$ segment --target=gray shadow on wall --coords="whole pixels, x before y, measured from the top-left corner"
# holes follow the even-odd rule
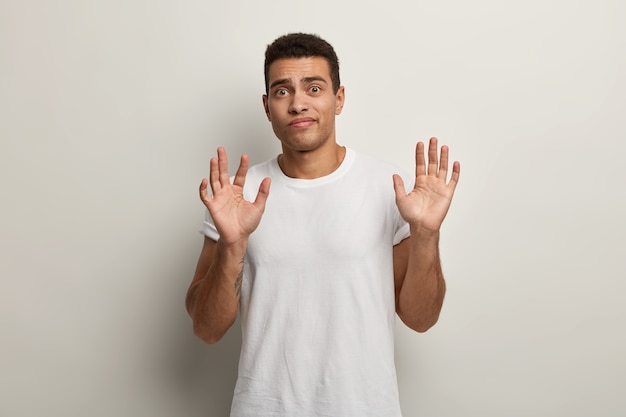
[[[228,416],[236,380],[239,355],[241,344],[241,329],[239,318],[221,340],[212,345],[207,345],[193,335],[191,321],[184,313],[177,322],[174,329],[168,331],[170,337],[177,337],[180,342],[172,344],[175,351],[170,352],[173,369],[169,369],[169,378],[174,377],[189,407],[186,412],[192,411],[194,416]],[[231,111],[223,110],[224,117],[218,126],[212,126],[215,137],[228,138],[220,143],[212,139],[211,150],[221,145],[226,148],[230,162],[229,170],[232,176],[237,168],[240,154],[245,153],[249,155],[251,164],[258,163],[275,157],[280,151],[280,147],[263,112],[259,98],[257,103],[250,103],[249,108],[242,110],[241,105],[233,106]],[[196,235],[189,237],[190,245],[200,245],[201,239]],[[172,301],[180,304],[180,311],[184,312],[183,296]],[[177,288],[175,292],[185,294],[189,282],[184,282],[184,288]],[[186,269],[193,271],[197,257],[184,262],[192,262]],[[200,247],[195,247],[186,253],[199,253]],[[246,123],[241,124],[241,114],[247,114]],[[191,257],[180,254],[183,259]],[[214,155],[207,155],[207,161]],[[198,218],[198,227],[202,219]]]
[[[231,175],[234,175],[238,166],[240,156],[245,153],[249,156],[250,165],[257,164],[276,157],[281,152],[280,143],[273,133],[270,124],[267,120],[262,112],[262,108],[260,106],[249,111],[258,113],[246,124],[238,127],[236,132],[237,136],[232,136],[234,140],[224,141],[223,146],[227,149],[229,160],[229,171]],[[239,123],[236,119],[232,123]]]
[[[182,338],[185,342],[179,346],[175,366],[178,377],[179,386],[184,392],[184,396],[189,407],[186,411],[193,412],[193,416],[229,416],[233,392],[236,383],[238,361],[241,342],[241,329],[238,320],[220,341],[209,346],[191,334],[191,325],[185,327],[189,332]]]
[[[154,282],[163,283],[159,299],[168,300],[168,305],[158,305],[153,315],[160,330],[151,344],[156,354],[146,355],[154,359],[150,365],[154,377],[163,382],[154,386],[160,387],[159,395],[167,394],[172,397],[155,399],[155,403],[167,402],[169,408],[157,410],[155,416],[178,415],[189,417],[224,416],[229,415],[233,392],[237,375],[238,360],[241,343],[241,329],[238,319],[220,341],[209,346],[193,334],[192,322],[185,309],[185,295],[192,276],[202,240],[199,235],[185,236],[182,232],[176,236],[170,236],[166,240],[170,248],[164,246],[160,253],[155,254],[154,258],[159,260],[156,266],[157,276],[153,276]]]

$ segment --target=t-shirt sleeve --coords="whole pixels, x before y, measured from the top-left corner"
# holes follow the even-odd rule
[[[410,231],[408,223],[404,222],[404,220],[400,219],[403,223],[399,229],[397,229],[396,233],[395,233],[393,241],[393,245],[397,245],[398,244],[410,236]]]
[[[410,229],[409,225],[401,216],[398,210],[394,199],[395,217],[395,231],[393,241],[393,245],[397,245],[403,240],[410,237]],[[405,189],[408,194],[413,188],[414,186],[414,178],[409,175],[405,172],[398,173],[402,176],[405,185]]]
[[[199,232],[204,235],[215,241],[219,240],[219,234],[215,226],[212,218],[208,210],[209,209],[205,209],[205,214],[204,219],[200,228]]]

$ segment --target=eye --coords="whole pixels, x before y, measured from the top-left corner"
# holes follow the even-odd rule
[[[310,87],[310,91],[313,93],[317,93],[321,92],[321,88],[319,86],[315,85]]]
[[[282,88],[275,90],[275,95],[278,96],[284,96],[288,94],[287,90],[283,88]]]

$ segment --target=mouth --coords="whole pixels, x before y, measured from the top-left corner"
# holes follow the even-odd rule
[[[308,118],[301,118],[295,119],[289,123],[289,126],[295,128],[304,128],[309,127],[316,123],[316,120],[312,118],[306,117]]]

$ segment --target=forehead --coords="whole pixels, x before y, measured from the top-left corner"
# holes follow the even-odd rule
[[[303,78],[315,76],[324,78],[330,83],[331,78],[330,71],[330,66],[325,58],[314,56],[316,57],[290,58],[283,58],[275,61],[268,67],[268,80],[271,85],[273,80],[282,79],[294,79],[298,80]]]

